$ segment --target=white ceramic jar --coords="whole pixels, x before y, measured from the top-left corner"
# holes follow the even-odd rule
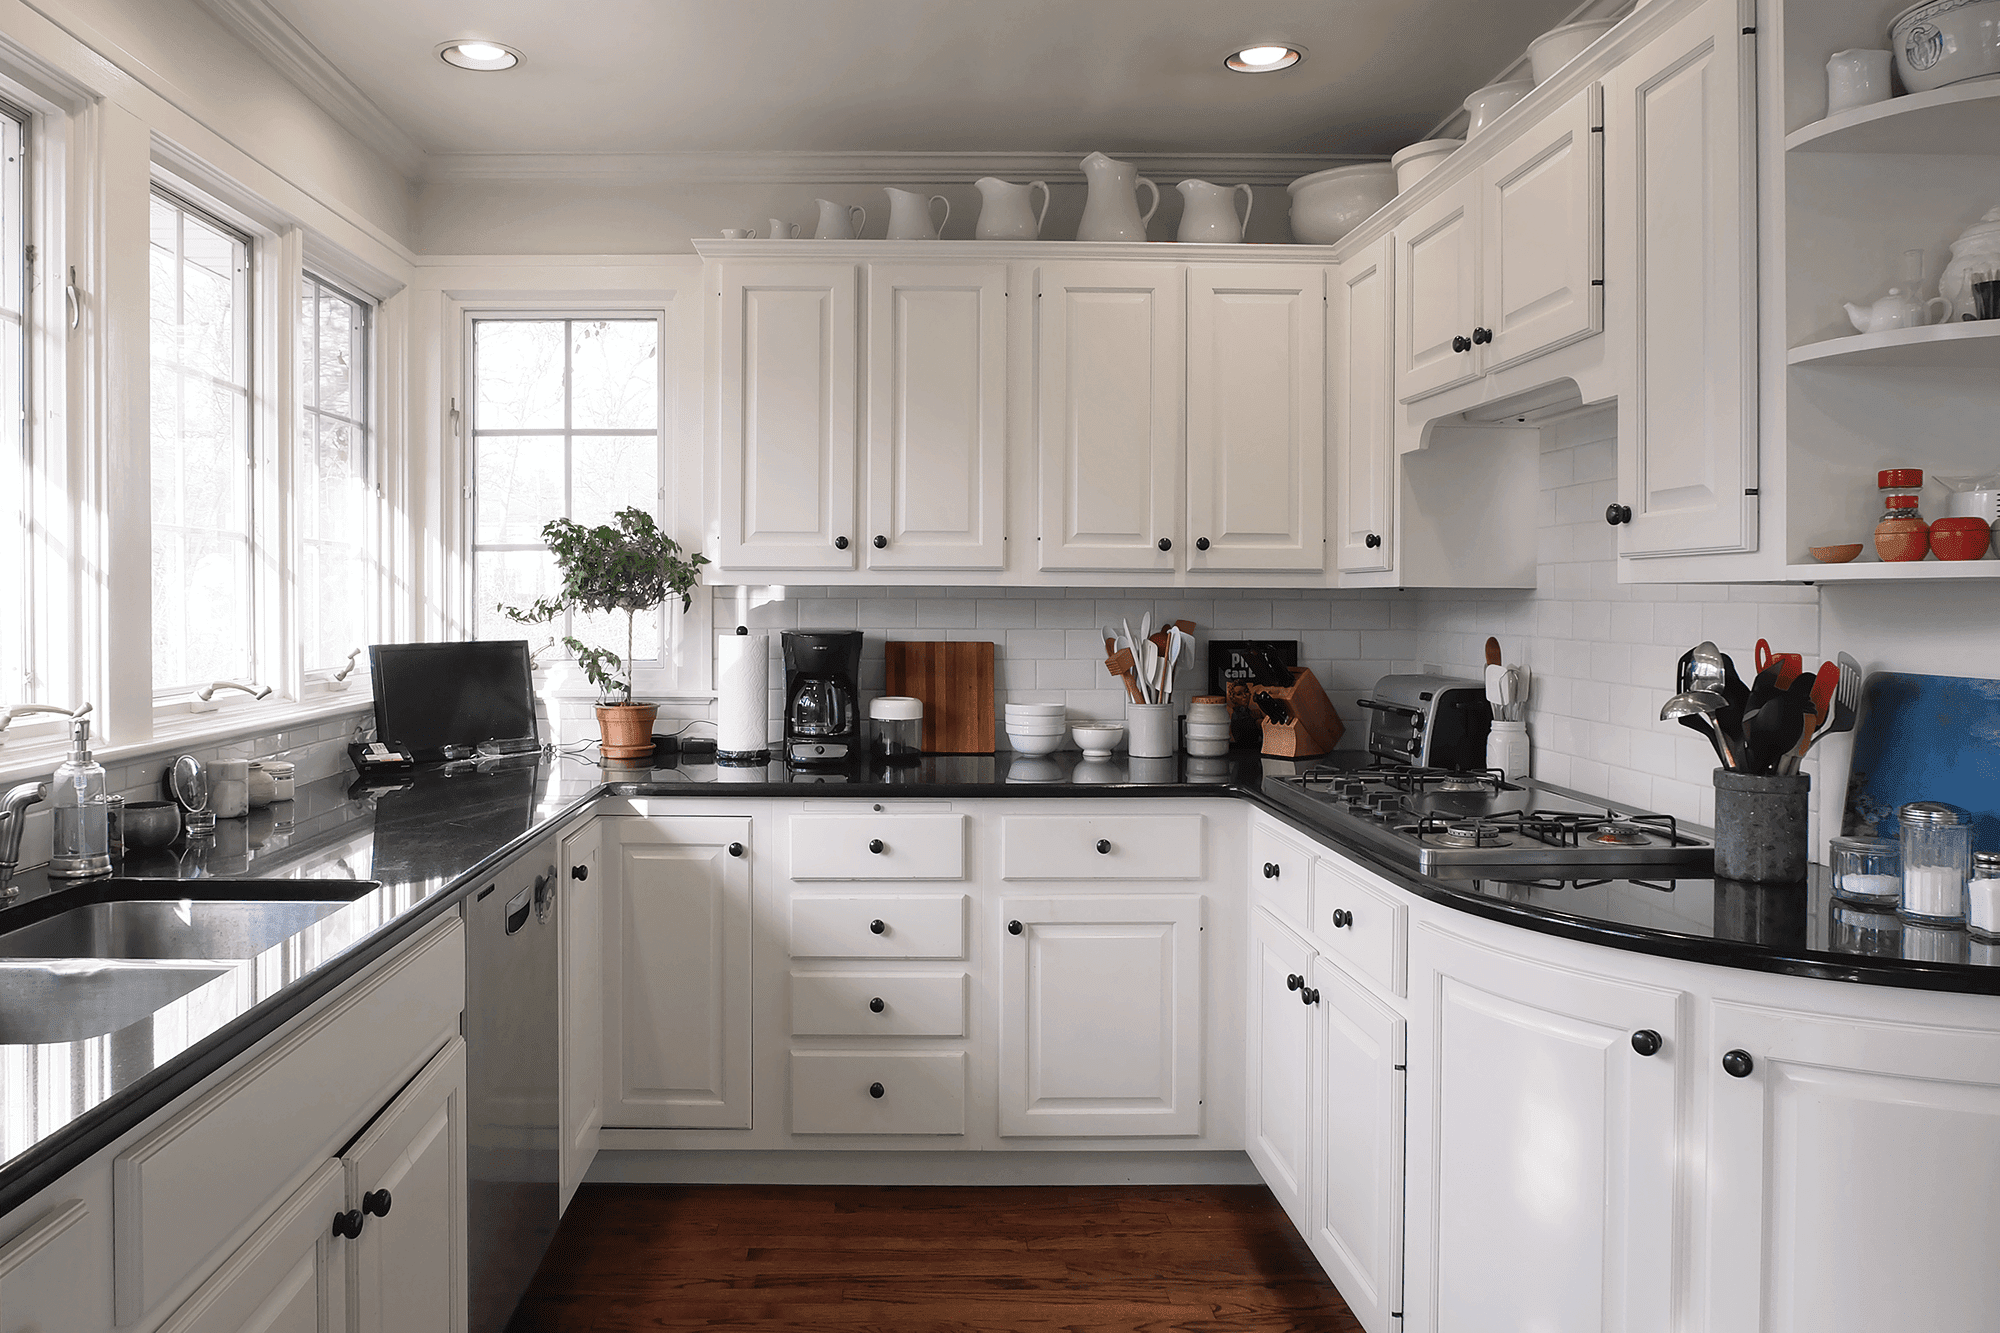
[[[1849,49],[1834,53],[1827,63],[1828,115],[1888,100],[1891,95],[1892,53],[1886,50]]]
[[[207,764],[210,787],[209,808],[216,817],[222,819],[240,818],[247,814],[249,806],[248,779],[249,761],[234,759],[216,759]]]
[[[261,762],[264,770],[269,776],[274,786],[273,803],[291,801],[295,799],[295,765],[292,761],[280,760],[266,760]]]
[[[253,809],[268,808],[276,798],[276,783],[260,760],[248,763],[246,782],[248,808]]]

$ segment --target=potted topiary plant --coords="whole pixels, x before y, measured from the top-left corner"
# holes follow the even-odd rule
[[[622,658],[607,647],[589,645],[569,635],[562,640],[600,695],[596,713],[600,726],[602,755],[614,759],[642,758],[652,752],[652,729],[658,705],[632,703],[631,669],[636,615],[678,596],[687,611],[707,557],[697,552],[683,557],[681,545],[659,529],[650,515],[634,507],[617,512],[610,525],[587,527],[559,517],[546,524],[541,533],[556,560],[562,583],[559,591],[524,608],[501,605],[497,608],[511,619],[524,624],[542,624],[567,611],[590,613],[622,611],[627,619],[627,652]]]

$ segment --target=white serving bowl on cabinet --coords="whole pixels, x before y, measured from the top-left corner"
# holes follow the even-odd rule
[[[1545,33],[1530,44],[1528,52],[1533,84],[1544,83],[1582,53],[1616,25],[1617,19],[1583,20],[1560,26]]]
[[[1392,200],[1397,193],[1395,168],[1387,163],[1365,163],[1325,170],[1295,180],[1289,185],[1291,230],[1296,241],[1307,244],[1335,244],[1362,221]]]

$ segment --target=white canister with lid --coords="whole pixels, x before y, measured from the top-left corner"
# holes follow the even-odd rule
[[[217,759],[209,762],[210,798],[209,807],[215,816],[222,819],[240,818],[247,814],[249,806],[248,777],[250,765],[248,761],[237,759]]]
[[[880,759],[906,761],[916,759],[923,752],[923,705],[921,699],[905,696],[881,696],[870,703],[871,745],[873,753]]]
[[[1898,812],[1903,861],[1901,911],[1905,917],[1936,924],[1957,924],[1966,921],[1966,886],[1971,866],[1971,821],[1967,811],[1941,802],[1924,801],[1905,804]]]
[[[268,759],[262,762],[262,767],[271,779],[274,789],[272,799],[274,803],[295,800],[295,765],[293,761]]]
[[[1527,778],[1531,764],[1531,748],[1525,721],[1509,721],[1495,720],[1491,724],[1487,745],[1486,768],[1501,772],[1506,781],[1515,781]]]
[[[247,804],[250,809],[266,809],[276,798],[276,783],[262,761],[252,761],[248,764],[247,779]]]

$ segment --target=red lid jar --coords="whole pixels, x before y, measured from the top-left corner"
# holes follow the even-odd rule
[[[1940,560],[1951,561],[1977,560],[1983,557],[1991,544],[1992,529],[1986,520],[1976,517],[1959,516],[1941,518],[1932,523],[1929,530],[1930,546]]]
[[[1923,484],[1923,470],[1915,468],[1894,468],[1878,471],[1878,488],[1885,493],[1917,492]]]
[[[1929,527],[1918,511],[1918,497],[1911,494],[1890,494],[1887,499],[1885,511],[1874,532],[1874,541],[1879,557],[1886,562],[1921,561],[1930,550]]]

